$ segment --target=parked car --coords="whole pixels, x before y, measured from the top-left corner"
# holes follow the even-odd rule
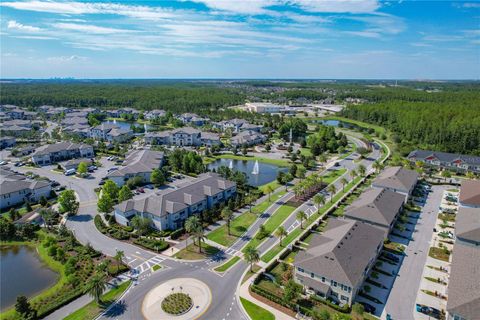
[[[88,169],[89,172],[93,172],[93,171],[97,170],[97,167],[93,165],[91,166],[89,166]]]
[[[55,187],[60,186],[60,183],[56,181],[52,181],[51,183],[51,187]]]
[[[361,302],[360,303],[362,306],[363,304],[364,310],[365,311],[369,313],[373,313],[371,314],[375,313],[376,309],[375,307],[367,303]]]
[[[143,187],[151,190],[155,189],[154,188],[154,186],[150,184],[148,185],[146,185]]]
[[[2,161],[0,161],[0,165],[6,165],[8,162],[4,160]]]
[[[112,167],[106,171],[109,173],[112,172],[119,169],[117,168],[119,167]]]
[[[435,318],[438,319],[442,318],[441,317],[441,311],[435,308],[424,305],[418,304],[416,304],[416,310],[419,312]]]
[[[103,180],[103,178],[99,183],[99,185],[104,185],[106,181],[107,180]]]
[[[137,191],[141,193],[144,193],[146,191],[142,188],[138,188]]]
[[[384,256],[388,259],[389,259],[397,263],[400,262],[400,258],[395,255],[389,252],[384,252]]]
[[[74,169],[70,169],[68,170],[67,170],[63,173],[67,176],[74,175],[76,172],[76,170]]]
[[[58,192],[64,190],[65,190],[65,186],[59,186],[55,188],[54,187],[54,191]]]

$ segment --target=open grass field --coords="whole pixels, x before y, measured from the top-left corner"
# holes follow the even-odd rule
[[[192,244],[188,245],[187,248],[181,250],[177,253],[175,255],[176,258],[186,260],[198,260],[207,258],[214,255],[220,251],[218,248],[209,245],[205,243],[202,243],[202,251],[200,254],[199,250],[198,246],[197,246],[192,243]]]
[[[233,220],[230,224],[230,236],[228,233],[227,225],[225,224],[208,234],[207,237],[210,240],[220,244],[227,247],[233,244],[240,236],[244,234],[247,230],[254,222],[257,218],[256,214],[252,212],[247,211]]]

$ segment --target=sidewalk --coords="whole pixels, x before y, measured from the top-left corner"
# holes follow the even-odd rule
[[[88,294],[84,294],[71,302],[45,317],[44,320],[54,320],[63,319],[72,313],[90,303],[94,299]],[[124,273],[109,281],[109,284],[107,285],[107,289],[104,293],[108,292],[114,286],[112,284],[118,285],[130,279],[125,273]]]

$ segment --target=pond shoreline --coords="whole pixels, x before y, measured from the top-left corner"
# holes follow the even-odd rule
[[[62,271],[59,268],[55,267],[53,258],[49,257],[46,251],[42,252],[39,248],[40,248],[40,243],[36,241],[2,241],[0,244],[0,248],[4,249],[7,248],[9,249],[15,247],[27,247],[35,250],[35,254],[42,266],[48,268],[51,272],[55,274],[55,278],[53,282],[49,285],[37,291],[30,294],[25,294],[29,301],[36,299],[46,292],[51,290],[61,282],[63,275]],[[14,301],[13,304],[6,307],[0,311],[0,318],[2,319],[9,314],[14,310]]]

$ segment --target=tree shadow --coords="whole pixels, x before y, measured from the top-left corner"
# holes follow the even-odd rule
[[[104,317],[111,318],[117,317],[125,313],[127,309],[127,305],[126,304],[123,300],[118,302],[109,309],[104,315]]]

